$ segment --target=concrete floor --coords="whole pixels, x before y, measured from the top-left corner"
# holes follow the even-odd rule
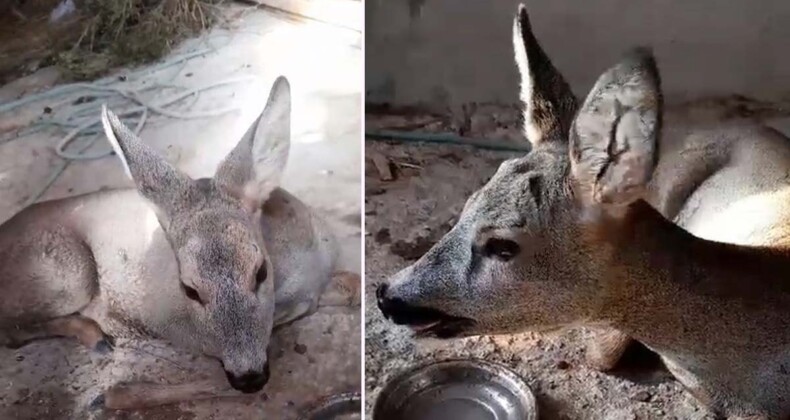
[[[233,27],[216,29],[198,39],[189,40],[170,55],[175,56],[208,47],[214,51],[145,77],[144,83],[168,81],[191,88],[238,76],[256,76],[260,81],[234,84],[203,94],[192,109],[202,111],[237,106],[242,110],[219,117],[188,120],[154,117],[140,136],[186,173],[194,177],[209,176],[264,105],[272,80],[281,73],[290,79],[293,94],[292,147],[282,185],[329,220],[342,244],[341,268],[361,273],[360,161],[362,53],[360,32],[313,21],[297,21],[279,13],[228,8]],[[116,381],[136,379],[164,383],[179,383],[222,373],[216,361],[179,351],[161,342],[120,340],[113,355],[100,358],[68,340],[48,340],[31,344],[18,350],[0,349],[0,418],[146,418],[163,419],[262,418],[294,418],[303,407],[326,395],[360,390],[360,316],[358,307],[326,309],[277,332],[273,340],[272,378],[262,394],[200,401],[133,412],[88,412],[85,405]],[[61,161],[52,150],[64,132],[51,130],[0,142],[0,220],[6,220],[18,211]],[[42,197],[42,201],[109,188],[130,186],[116,157],[72,163]],[[0,138],[8,140],[18,128],[40,118],[60,117],[55,102],[71,101],[90,93],[85,91],[30,105],[0,116]],[[0,103],[56,82],[57,74],[45,69],[31,77],[0,89]],[[93,149],[104,150],[110,146],[100,140]],[[43,115],[47,106],[53,107],[52,115]],[[130,70],[120,70],[117,75],[127,74]]]

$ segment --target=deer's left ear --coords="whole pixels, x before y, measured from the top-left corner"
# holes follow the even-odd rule
[[[601,204],[626,205],[642,197],[651,178],[657,161],[657,143],[661,127],[662,99],[659,74],[651,50],[639,48],[630,52],[620,63],[606,71],[599,79],[583,104],[571,127],[570,140],[570,151],[573,177],[593,202]]]
[[[521,86],[520,97],[523,103],[524,131],[528,140],[534,146],[542,142],[555,141],[566,142],[570,125],[577,108],[577,100],[561,73],[556,69],[533,33],[526,7],[521,3],[513,23],[513,35],[514,57],[521,76]]]
[[[219,166],[215,176],[216,182],[237,195],[253,210],[258,209],[268,198],[271,192],[280,185],[280,179],[286,165],[290,146],[291,104],[290,84],[285,77],[280,76],[275,81],[271,89],[266,106],[259,117],[252,124],[237,145]]]

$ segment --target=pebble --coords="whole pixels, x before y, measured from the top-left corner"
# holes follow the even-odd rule
[[[649,402],[652,397],[652,396],[649,392],[645,391],[640,391],[638,392],[632,396],[632,400],[642,402]]]

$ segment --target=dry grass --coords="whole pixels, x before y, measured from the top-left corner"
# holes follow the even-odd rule
[[[56,52],[55,63],[61,66],[70,78],[79,80],[92,79],[100,76],[113,67],[150,61],[159,58],[168,52],[174,44],[188,36],[193,35],[207,28],[215,20],[210,6],[222,0],[85,0],[79,5],[82,31],[76,43],[65,45],[53,41],[53,48]]]

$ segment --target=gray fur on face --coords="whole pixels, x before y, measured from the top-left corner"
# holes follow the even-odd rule
[[[274,82],[266,107],[237,145],[220,165],[214,178],[195,181],[176,169],[141,141],[110,112],[104,108],[102,118],[107,135],[138,190],[155,208],[177,258],[182,286],[185,291],[182,303],[203,339],[202,347],[208,353],[221,358],[227,371],[237,376],[252,372],[263,372],[274,316],[274,292],[271,266],[260,230],[260,206],[278,186],[287,158],[290,139],[290,86],[282,76]],[[257,276],[264,264],[268,275]]]
[[[550,326],[559,321],[570,322],[577,314],[572,310],[575,285],[566,278],[583,278],[583,270],[568,257],[574,253],[574,241],[569,240],[578,234],[573,227],[575,202],[569,194],[568,175],[570,167],[566,149],[555,144],[545,144],[537,147],[526,157],[505,161],[486,185],[469,198],[456,226],[416,263],[391,278],[389,294],[415,306],[437,309],[449,315],[473,319],[476,325],[466,333],[498,333]],[[484,249],[488,240],[501,238],[513,241],[519,245],[520,251],[515,260],[501,261],[486,255]],[[547,308],[553,302],[558,307]]]
[[[660,86],[653,58],[647,50],[636,50],[602,75],[576,115],[576,99],[543,52],[531,32],[525,10],[521,8],[514,24],[516,60],[521,71],[526,133],[534,148],[527,156],[504,162],[487,184],[469,198],[456,226],[417,262],[393,277],[386,292],[388,297],[413,307],[432,309],[451,316],[475,321],[463,333],[496,333],[548,328],[574,323],[591,316],[597,303],[587,298],[598,294],[596,281],[600,268],[584,238],[590,200],[584,199],[588,191],[596,190],[601,203],[618,199],[618,204],[627,204],[637,197],[652,173],[660,113]],[[518,250],[512,258],[504,259],[487,254],[489,240]],[[610,137],[622,146],[611,145]]]

